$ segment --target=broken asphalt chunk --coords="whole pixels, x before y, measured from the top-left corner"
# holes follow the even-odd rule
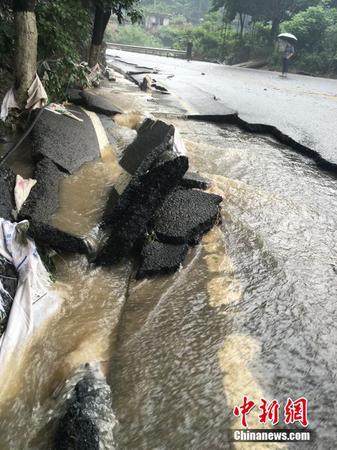
[[[108,100],[101,95],[92,93],[87,91],[81,91],[79,95],[84,99],[84,107],[89,110],[97,113],[104,114],[109,116],[113,116],[117,114],[121,114],[122,112],[118,107],[113,104]]]
[[[119,262],[123,257],[128,256],[136,242],[143,237],[146,232],[148,224],[168,194],[177,186],[188,169],[188,160],[173,127],[168,126],[162,122],[158,124],[147,120],[143,132],[151,137],[151,133],[148,128],[154,129],[154,135],[142,152],[142,158],[138,158],[136,145],[133,152],[128,154],[128,158],[124,160],[124,169],[127,165],[130,170],[135,170],[134,175],[130,178],[124,191],[120,194],[114,188],[108,202],[109,208],[105,211],[103,227],[109,232],[109,238],[97,258],[97,264],[108,265]],[[132,155],[136,156],[136,161],[131,159]],[[129,146],[127,151],[131,151]]]
[[[141,253],[141,262],[136,278],[139,279],[158,274],[172,273],[178,270],[186,257],[188,250],[188,245],[176,245],[166,244],[155,241],[145,243]]]
[[[181,186],[192,189],[196,188],[197,189],[205,190],[209,188],[211,184],[210,180],[207,179],[199,175],[198,173],[188,172],[183,178],[181,182]]]
[[[31,222],[28,232],[28,235],[32,237],[37,244],[42,246],[51,248],[58,251],[66,253],[75,253],[87,255],[91,252],[91,248],[83,238],[64,232],[48,224],[40,222]]]
[[[15,209],[14,192],[16,181],[16,176],[12,170],[6,167],[1,167],[0,170],[0,217],[6,220],[12,220],[12,211]]]
[[[136,138],[126,149],[120,161],[120,166],[130,174],[135,174],[136,170],[142,165],[144,171],[146,171],[153,161],[161,155],[166,150],[172,146],[172,141],[175,131],[174,125],[169,125],[164,122],[159,120],[155,121],[151,119],[146,119],[140,127]]]
[[[158,163],[150,170],[146,174],[135,175],[119,199],[117,205],[112,209],[111,214],[105,214],[105,226],[108,227],[110,236],[102,250],[97,257],[97,263],[104,265],[110,265],[118,262],[124,257],[129,255],[135,243],[142,238],[146,231],[147,225],[150,221],[158,208],[172,189],[178,184],[188,168],[188,161],[186,156],[175,156],[170,152],[165,152]]]
[[[199,242],[203,234],[209,231],[220,219],[220,204],[222,201],[222,197],[217,195],[207,193],[197,190],[191,190],[177,189],[169,195],[155,216],[153,230],[158,240],[162,242],[178,245],[187,243],[193,245]]]

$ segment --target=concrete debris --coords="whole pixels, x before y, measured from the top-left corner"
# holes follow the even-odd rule
[[[177,245],[182,244],[187,244],[194,245],[199,242],[203,234],[207,232],[219,221],[220,215],[220,208],[219,206],[222,201],[222,197],[217,195],[211,194],[196,190],[191,190],[177,189],[168,196],[162,206],[157,212],[154,221],[153,231],[159,240],[163,242]]]
[[[198,189],[205,190],[209,188],[211,184],[211,181],[199,175],[198,173],[188,172],[184,177],[181,182],[181,186],[186,188],[193,189]]]
[[[74,121],[63,115],[57,115],[49,111],[44,110],[39,120],[36,124],[32,132],[32,137],[33,157],[37,160],[47,157],[66,172],[72,173],[79,169],[85,162],[91,161],[100,157],[100,151],[96,133],[91,120],[83,110],[71,108],[78,117],[83,118],[83,122]]]
[[[12,220],[12,212],[15,208],[14,193],[16,182],[16,177],[14,173],[9,168],[5,167],[1,167],[0,170],[0,217],[6,220]]]
[[[64,175],[49,158],[45,157],[37,164],[34,174],[34,178],[38,182],[32,189],[28,198],[21,208],[19,215],[20,219],[27,219],[36,222],[47,222],[51,217],[53,213],[57,210],[59,202],[59,184]]]
[[[171,273],[177,271],[181,266],[188,252],[188,245],[171,245],[155,241],[145,243],[141,253],[141,262],[136,277],[139,279],[161,273],[162,274]]]

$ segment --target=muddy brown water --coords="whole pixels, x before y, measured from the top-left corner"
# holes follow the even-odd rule
[[[224,196],[222,225],[205,236],[202,243],[191,250],[182,270],[174,275],[130,283],[131,266],[127,264],[109,270],[91,267],[83,257],[57,257],[56,282],[63,299],[60,310],[29,344],[20,362],[9,368],[0,392],[0,450],[50,449],[56,406],[52,394],[84,361],[100,362],[113,393],[113,408],[119,422],[115,437],[119,449],[223,449],[243,446],[228,443],[228,431],[240,427],[231,410],[247,395],[258,404],[260,398],[276,399],[282,404],[290,397],[306,396],[309,403],[309,421],[318,438],[309,448],[334,448],[337,437],[333,402],[337,369],[336,347],[337,341],[336,319],[337,269],[336,233],[337,211],[337,178],[317,169],[314,163],[269,138],[247,134],[233,127],[174,120],[186,142],[192,167],[207,175],[214,182],[211,190]],[[79,172],[63,182],[60,207],[53,223],[68,231],[94,238],[109,186],[116,180],[119,172],[111,149],[106,149],[105,159],[84,165]],[[245,448],[287,448],[283,445],[245,444]],[[248,417],[251,428],[261,427],[255,413]]]

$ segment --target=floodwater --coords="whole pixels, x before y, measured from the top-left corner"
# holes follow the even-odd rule
[[[213,183],[211,190],[223,196],[222,224],[205,236],[202,243],[191,250],[183,269],[176,274],[143,281],[130,281],[131,265],[121,265],[111,270],[93,268],[81,257],[58,257],[56,279],[63,296],[61,310],[30,344],[19,370],[10,373],[0,398],[0,450],[49,449],[57,410],[52,394],[85,361],[100,363],[112,390],[114,411],[119,423],[115,433],[117,448],[150,450],[247,448],[251,449],[288,448],[285,444],[241,444],[228,442],[228,432],[240,427],[240,421],[231,413],[246,395],[257,404],[264,398],[269,401],[277,399],[283,407],[288,398],[306,397],[308,401],[308,421],[317,438],[308,448],[334,449],[337,436],[334,402],[337,368],[336,348],[337,340],[336,320],[337,268],[337,179],[319,170],[311,161],[267,137],[246,134],[234,127],[178,120],[173,120],[186,142],[192,167],[210,178]],[[60,208],[53,221],[65,230],[92,237],[97,234],[97,224],[105,203],[108,188],[118,177],[118,167],[108,148],[104,160],[85,165],[78,173],[64,181]],[[249,428],[260,428],[256,409],[248,417]],[[280,428],[285,424],[281,410]]]

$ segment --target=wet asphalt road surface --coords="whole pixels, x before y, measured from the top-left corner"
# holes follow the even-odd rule
[[[108,56],[117,55],[114,64],[122,65],[121,61],[157,69],[159,73],[155,75],[156,80],[182,99],[187,105],[191,114],[214,115],[228,114],[231,110],[237,111],[242,119],[248,122],[275,126],[284,134],[290,137],[299,143],[315,151],[325,160],[333,164],[337,164],[337,146],[336,142],[337,132],[337,80],[319,78],[290,74],[287,79],[281,78],[278,73],[269,71],[239,68],[204,62],[182,60],[152,55],[139,54],[116,50],[108,50]],[[136,70],[131,64],[129,70]]]

